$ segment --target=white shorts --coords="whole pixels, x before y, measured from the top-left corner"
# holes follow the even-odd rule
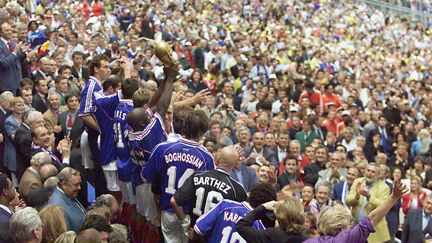
[[[138,213],[139,213],[145,217],[147,221],[150,221],[154,226],[159,227],[160,225],[160,217],[155,203],[154,196],[151,190],[151,184],[145,183],[136,187],[135,192],[136,190],[136,204]]]
[[[117,168],[117,161],[113,161],[106,165],[103,165],[102,167],[105,177],[107,184],[107,190],[110,191],[115,192],[120,191],[119,181],[118,177]]]
[[[180,220],[174,212],[165,211],[161,211],[161,227],[164,239],[166,243],[176,242],[177,243],[186,243],[188,242],[188,238],[186,234],[185,234],[181,225],[181,221]]]
[[[132,204],[130,205],[136,204],[136,200],[133,190],[131,182],[124,182],[120,180],[119,179],[119,183],[120,189],[122,193],[122,198],[123,202],[128,203]]]

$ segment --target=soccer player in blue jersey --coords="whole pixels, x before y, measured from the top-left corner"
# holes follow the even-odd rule
[[[209,119],[203,111],[199,110],[193,110],[187,117],[184,124],[184,129],[181,129],[184,135],[178,141],[162,143],[155,148],[147,164],[142,171],[142,176],[149,182],[155,185],[161,193],[160,199],[161,219],[161,226],[163,235],[166,242],[187,242],[187,238],[182,229],[180,221],[173,211],[170,205],[170,200],[172,196],[184,182],[188,178],[196,171],[206,171],[214,168],[213,156],[208,152],[206,148],[198,144],[199,139],[204,135],[208,128]]]
[[[114,112],[119,102],[118,90],[120,87],[120,82],[116,75],[107,79],[103,84],[103,91],[96,92],[94,101],[96,108],[94,114],[95,117],[101,132],[100,137],[100,149],[104,152],[100,154],[100,161],[107,184],[107,189],[118,198],[120,189],[118,180],[117,169],[117,159],[114,152],[115,147],[114,138]]]
[[[220,202],[224,199],[228,199],[240,202],[247,200],[247,195],[242,185],[230,177],[229,173],[230,173],[239,161],[240,154],[234,146],[229,146],[221,149],[218,155],[216,163],[217,169],[206,171],[196,171],[193,175],[188,177],[181,187],[180,186],[171,199],[170,203],[179,219],[182,228],[186,233],[189,229],[189,225],[193,225],[198,217],[208,212]]]
[[[248,198],[248,201],[240,202],[229,200],[224,200],[215,207],[205,214],[199,217],[194,227],[194,235],[203,238],[207,242],[214,242],[227,243],[232,242],[241,243],[246,242],[235,230],[236,223],[255,208],[264,203],[271,201],[276,200],[276,193],[274,187],[268,183],[261,183],[252,189]],[[261,221],[255,221],[253,225],[255,229],[260,230],[266,229]]]
[[[126,137],[126,132],[131,128],[127,123],[126,118],[127,114],[134,108],[132,98],[136,90],[139,90],[139,84],[137,80],[131,79],[127,79],[121,82],[122,97],[119,101],[119,103],[114,112],[114,131],[115,153],[117,160],[118,176],[120,189],[122,193],[123,208],[122,213],[122,219],[126,222],[128,221],[132,209],[131,206],[135,204],[135,199],[132,188],[131,179],[133,164],[130,155]]]
[[[93,115],[95,111],[94,100],[94,94],[102,89],[102,84],[109,76],[111,72],[109,65],[110,59],[104,55],[95,55],[89,65],[90,75],[91,75],[87,81],[81,93],[81,101],[79,111],[79,115],[82,119],[86,127],[86,130],[88,134],[88,141],[91,152],[91,156],[94,164],[94,181],[96,196],[106,193],[106,181],[105,181],[100,163],[100,152],[97,143],[99,132],[99,127],[94,116]]]
[[[165,67],[164,71],[167,79],[161,83],[155,93],[152,97],[150,103],[135,104],[135,100],[139,101],[145,100],[143,96],[139,100],[136,96],[141,93],[144,97],[146,91],[137,91],[134,95],[134,106],[138,107],[129,112],[126,119],[132,130],[128,135],[128,141],[131,152],[131,159],[135,163],[131,179],[136,195],[136,203],[138,212],[154,225],[158,227],[160,218],[156,207],[154,197],[151,188],[151,184],[143,182],[140,174],[142,167],[146,165],[152,150],[160,143],[166,141],[166,134],[163,119],[170,103],[173,87],[173,82],[178,72],[176,66],[169,68]]]

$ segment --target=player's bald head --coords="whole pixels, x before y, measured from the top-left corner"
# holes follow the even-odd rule
[[[42,166],[39,173],[41,177],[42,181],[44,181],[48,178],[57,176],[58,172],[57,168],[53,165],[51,164],[47,164]]]
[[[133,110],[129,112],[126,118],[127,119],[127,123],[131,126],[134,131],[140,130],[144,128],[148,123],[150,120],[150,116],[146,111],[146,109],[142,108],[134,108]]]
[[[223,168],[230,171],[231,170],[235,167],[239,159],[239,156],[234,146],[228,146],[221,149],[218,155],[217,166],[219,168]]]

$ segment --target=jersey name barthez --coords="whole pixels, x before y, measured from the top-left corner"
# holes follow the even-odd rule
[[[204,163],[202,160],[195,156],[190,154],[182,153],[176,152],[178,153],[170,153],[166,155],[164,155],[166,163],[174,162],[178,162],[179,161],[191,164],[199,168],[201,168]]]
[[[203,185],[207,185],[218,189],[226,194],[228,194],[228,191],[232,189],[232,187],[223,182],[211,177],[194,177],[194,185],[196,186]]]

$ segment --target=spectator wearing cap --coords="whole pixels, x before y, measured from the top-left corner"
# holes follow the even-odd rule
[[[319,107],[320,112],[322,113],[324,109],[322,96],[321,92],[317,90],[313,87],[316,85],[311,81],[307,81],[304,86],[306,90],[300,95],[299,99],[300,101],[304,98],[308,98],[311,104],[315,104],[315,106]]]
[[[265,85],[268,83],[270,74],[271,74],[271,70],[270,67],[266,66],[262,56],[258,55],[255,57],[256,63],[251,69],[249,75],[250,78],[254,78],[258,77],[263,83]]]

